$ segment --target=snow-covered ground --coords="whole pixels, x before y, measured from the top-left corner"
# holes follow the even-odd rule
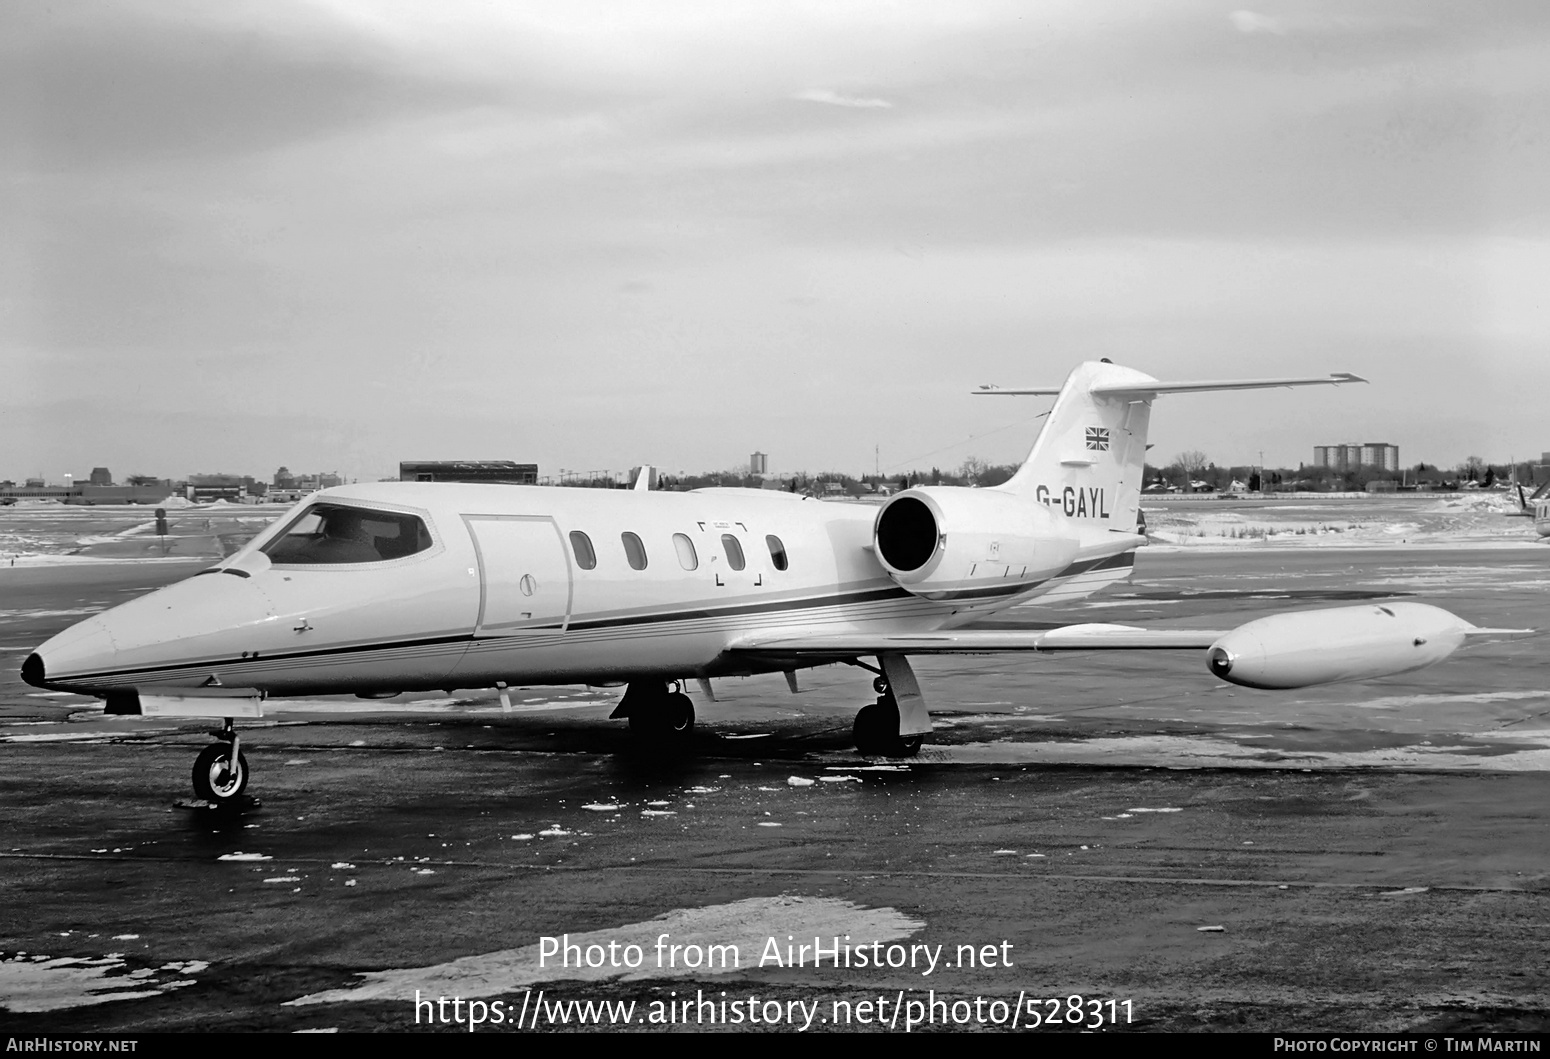
[[[1347,547],[1409,545],[1480,545],[1489,546],[1532,545],[1538,540],[1531,518],[1509,517],[1519,509],[1515,500],[1502,493],[1479,492],[1445,498],[1360,497],[1345,499],[1320,499],[1304,494],[1281,501],[1218,499],[1152,505],[1143,500],[1143,512],[1153,546],[1189,548],[1214,547]]]
[[[104,561],[217,558],[231,553],[288,509],[289,505],[245,505],[217,504],[174,508],[166,504],[167,538],[159,537],[152,507],[134,505],[85,507],[24,502],[0,509],[0,566],[29,566]]]

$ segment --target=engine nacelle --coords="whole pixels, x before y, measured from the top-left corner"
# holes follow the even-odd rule
[[[896,583],[923,598],[946,601],[1001,600],[1063,572],[1076,555],[1077,541],[1059,536],[1052,515],[1044,505],[996,490],[955,487],[910,488],[887,501],[874,522],[873,540],[876,556]]]
[[[1451,655],[1473,626],[1445,610],[1420,603],[1394,602],[1381,604],[1279,614],[1248,622],[1223,636],[1209,649],[1208,664],[1214,675],[1236,684],[1260,689],[1290,689],[1325,683],[1383,677],[1429,666]]]

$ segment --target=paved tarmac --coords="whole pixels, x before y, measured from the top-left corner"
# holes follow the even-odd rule
[[[718,703],[702,701],[694,754],[669,759],[634,748],[622,723],[607,721],[616,689],[525,689],[508,715],[489,692],[280,703],[244,735],[259,807],[229,816],[183,808],[193,756],[207,741],[199,723],[104,718],[90,699],[38,692],[14,675],[27,650],[89,611],[199,569],[165,563],[0,569],[0,1025],[15,1032],[252,1029],[478,1029],[644,1028],[763,1030],[1038,1028],[1319,1030],[1543,1030],[1550,1027],[1545,927],[1550,918],[1550,685],[1542,637],[1478,643],[1436,668],[1391,679],[1272,694],[1221,685],[1194,654],[926,659],[916,665],[940,725],[920,758],[907,764],[861,759],[849,747],[851,716],[870,697],[868,674],[842,666],[805,673],[794,697],[779,676],[717,682]],[[1441,604],[1481,626],[1545,626],[1546,548],[1424,548],[1141,553],[1135,580],[1083,603],[1017,612],[1009,622],[1118,621],[1224,628],[1274,610],[1406,597]],[[631,1005],[588,1011],[570,1001]]]

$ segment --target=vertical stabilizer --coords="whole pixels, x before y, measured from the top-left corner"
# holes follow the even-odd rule
[[[1152,396],[1147,386],[1158,381],[1142,372],[1105,362],[1086,362],[1074,369],[1065,381],[1025,463],[1009,481],[996,488],[1030,498],[1075,521],[1083,529],[1134,533],[1137,526]],[[1098,386],[1112,393],[1093,393]]]

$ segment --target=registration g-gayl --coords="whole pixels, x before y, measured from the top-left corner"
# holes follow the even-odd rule
[[[1215,676],[1254,688],[1289,688],[1398,673],[1436,663],[1478,629],[1434,606],[1401,603],[1282,613],[1223,632],[1083,624],[1048,630],[975,630],[962,627],[1013,605],[1078,598],[1127,577],[1144,536],[1137,531],[1147,427],[1154,398],[1167,393],[1361,382],[1356,376],[1168,383],[1106,361],[1083,363],[1058,388],[984,389],[985,395],[1050,394],[1057,398],[1027,460],[1008,482],[995,488],[919,487],[903,490],[878,508],[750,489],[648,490],[616,491],[479,484],[393,482],[339,487],[316,493],[217,567],[78,623],[42,645],[24,661],[22,675],[31,685],[104,697],[108,712],[222,717],[226,725],[193,769],[196,794],[217,804],[241,796],[249,775],[233,720],[261,715],[264,697],[340,693],[382,698],[410,691],[575,683],[628,685],[614,714],[658,746],[689,740],[695,715],[685,682],[781,671],[794,691],[798,669],[843,662],[871,671],[876,699],[860,708],[853,729],[861,753],[910,756],[932,729],[927,704],[909,663],[911,655],[1066,650],[1190,649],[1203,651]]]

